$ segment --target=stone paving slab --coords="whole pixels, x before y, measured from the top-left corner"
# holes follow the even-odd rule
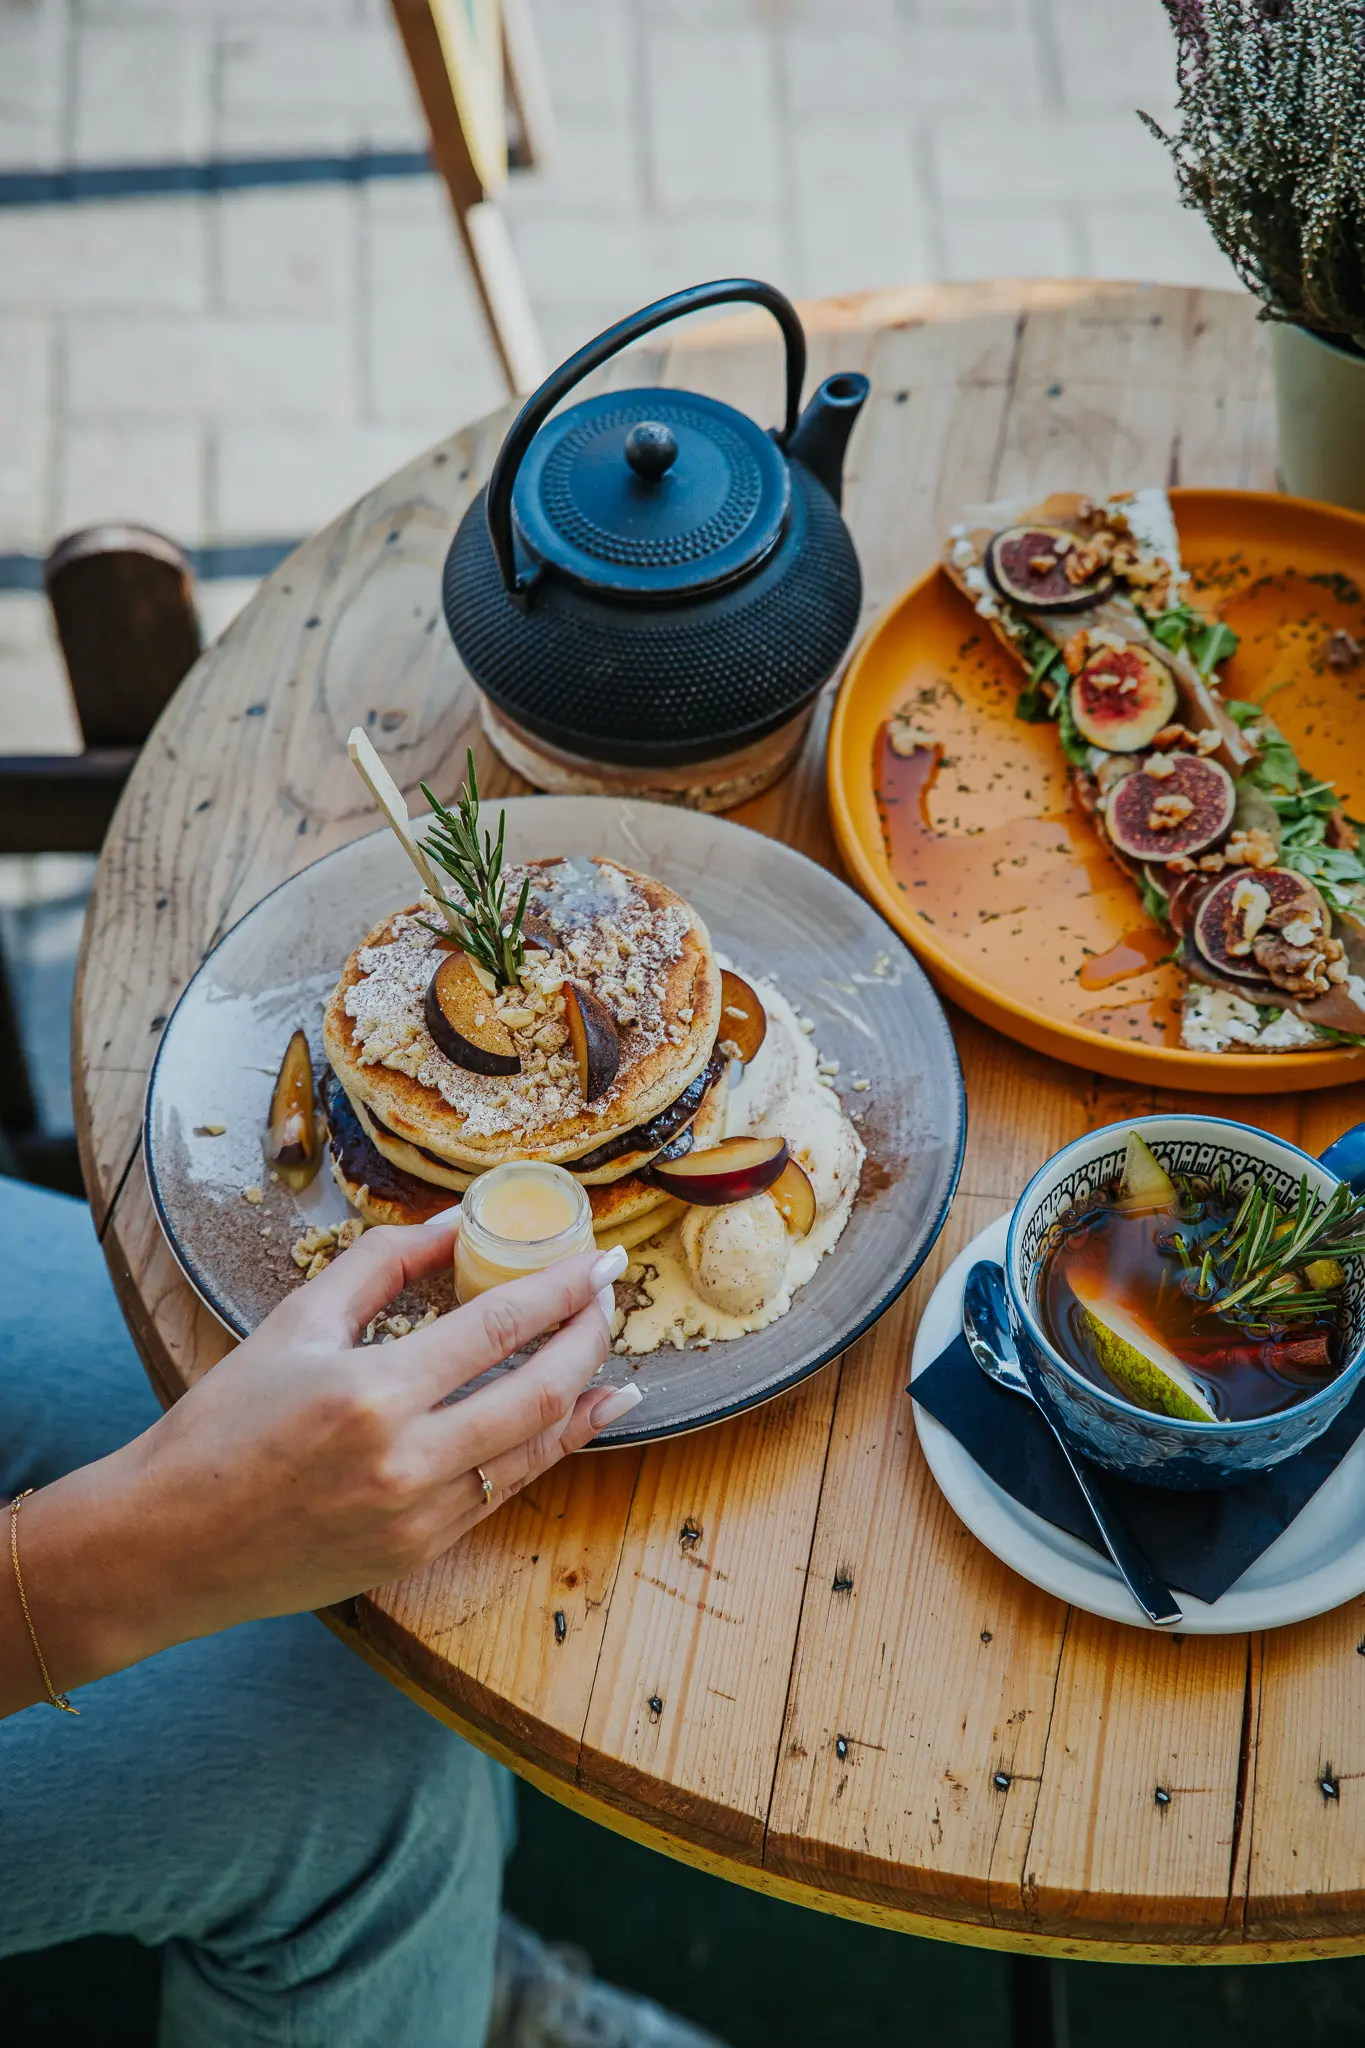
[[[1160,0],[534,0],[560,135],[554,165],[514,177],[507,211],[551,359],[644,300],[707,275],[755,271],[800,297],[931,278],[1046,273],[1232,282],[1200,221],[1178,208],[1167,161],[1132,111],[1169,112],[1173,54]],[[502,395],[440,184],[423,179],[0,210],[0,549],[40,553],[69,526],[121,515],[162,525],[189,545],[302,535],[433,439]],[[424,131],[385,0],[0,0],[0,170],[422,146]],[[9,746],[70,746],[76,739],[40,596],[0,592],[0,713]],[[205,611],[219,625],[252,585],[205,585]]]

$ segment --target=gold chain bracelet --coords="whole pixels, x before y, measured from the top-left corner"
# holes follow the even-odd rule
[[[31,1487],[12,1499],[10,1511],[10,1546],[14,1575],[23,1613],[39,1668],[47,1691],[49,1702],[60,1711],[79,1717],[79,1710],[72,1706],[67,1696],[56,1691],[50,1676],[38,1639],[28,1604],[20,1569],[18,1549],[18,1519],[21,1502],[34,1491]]]

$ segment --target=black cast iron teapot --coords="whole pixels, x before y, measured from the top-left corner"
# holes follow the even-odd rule
[[[447,621],[458,651],[486,698],[486,723],[501,751],[545,786],[556,786],[507,741],[544,742],[557,758],[674,771],[732,754],[800,721],[845,652],[859,618],[861,582],[855,549],[839,512],[844,447],[870,386],[860,373],[829,377],[799,414],[807,345],[795,307],[774,287],[752,280],[724,280],[677,292],[613,326],[565,362],[524,405],[448,550],[442,590]],[[579,381],[629,344],[680,315],[731,301],[751,301],[773,313],[785,342],[786,404],[783,428],[768,433],[733,407],[685,390],[642,388],[606,392],[549,416]]]

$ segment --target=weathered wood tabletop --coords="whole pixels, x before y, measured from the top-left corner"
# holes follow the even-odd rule
[[[355,1601],[333,1624],[419,1698],[544,1788],[676,1855],[814,1906],[976,1944],[1150,1960],[1298,1958],[1365,1947],[1365,1599],[1315,1621],[1252,1638],[1161,1638],[1070,1611],[996,1562],[960,1525],[928,1477],[904,1389],[915,1318],[947,1261],[1012,1199],[1047,1153],[1089,1126],[1157,1106],[1148,1092],[1053,1064],[955,1014],[971,1114],[966,1170],[946,1231],[920,1279],[872,1333],[798,1391],[732,1423],[650,1448],[581,1456],[528,1490],[428,1572]],[[450,533],[493,459],[506,415],[466,428],[378,488],[289,559],[188,677],[148,743],[112,825],[91,906],[77,999],[75,1083],[87,1187],[122,1303],[158,1392],[169,1401],[221,1357],[229,1341],[179,1276],[156,1225],[138,1147],[143,1091],[160,1030],[182,986],[219,935],[280,879],[375,824],[344,750],[348,728],[368,721],[402,786],[455,787],[470,739],[491,792],[515,787],[481,748],[470,690],[439,616],[439,572]],[[902,290],[811,307],[812,378],[862,368],[874,390],[853,442],[845,497],[873,614],[931,560],[960,503],[1006,493],[1166,482],[1272,487],[1272,428],[1263,337],[1249,300],[1177,289],[1052,283]],[[776,418],[780,352],[765,322],[748,315],[615,364],[613,382],[679,382]],[[737,816],[835,864],[824,809],[821,720],[797,772]],[[1361,1087],[1255,1103],[1264,1124],[1315,1148],[1365,1113]]]

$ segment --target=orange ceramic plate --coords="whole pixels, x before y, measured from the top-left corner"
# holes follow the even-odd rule
[[[1035,1049],[1094,1071],[1166,1087],[1244,1094],[1325,1087],[1365,1076],[1365,1049],[1341,1048],[1273,1055],[1193,1053],[1179,1044],[1178,1015],[1184,976],[1163,960],[1172,938],[1148,917],[1130,880],[1108,858],[1091,826],[1072,810],[1055,726],[1023,723],[1014,714],[1021,672],[937,566],[890,606],[857,648],[839,695],[829,741],[829,796],[834,827],[846,863],[864,891],[912,946],[942,990],[974,1015]],[[1204,608],[1223,616],[1242,639],[1223,675],[1226,694],[1269,703],[1308,772],[1334,781],[1348,813],[1365,816],[1365,664],[1341,673],[1325,664],[1325,641],[1339,627],[1365,642],[1365,516],[1272,494],[1182,490],[1171,493],[1184,559]],[[896,757],[884,741],[884,721],[901,709],[940,744],[943,758],[930,773],[928,752]]]

